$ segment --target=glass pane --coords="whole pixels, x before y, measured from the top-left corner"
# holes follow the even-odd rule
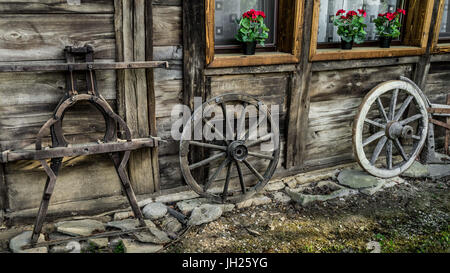
[[[265,23],[270,30],[269,37],[266,41],[266,45],[274,44],[275,38],[275,0],[224,0],[220,1],[216,0],[215,3],[215,46],[233,45],[237,45],[240,43],[234,38],[238,30],[238,24],[236,23],[236,19],[241,17],[243,13],[251,9],[264,11],[267,17],[265,19]]]
[[[441,25],[440,34],[440,38],[444,38],[446,39],[450,38],[450,23],[449,4],[449,0],[446,0],[445,3],[443,15]]]
[[[366,10],[367,14],[365,21],[367,25],[366,32],[368,33],[366,39],[368,41],[378,40],[378,35],[376,34],[375,27],[373,20],[376,19],[379,13],[395,12],[398,7],[402,7],[402,0],[321,0],[320,3],[319,29],[318,36],[318,43],[340,42],[340,38],[337,32],[337,28],[333,24],[333,17],[339,9],[343,9],[347,11],[352,10],[362,9]]]

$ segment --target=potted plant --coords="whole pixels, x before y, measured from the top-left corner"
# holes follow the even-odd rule
[[[406,11],[402,9],[397,9],[397,11],[393,13],[389,13],[379,14],[377,18],[374,21],[376,28],[376,30],[380,38],[380,48],[390,48],[391,42],[393,38],[397,38],[401,35],[400,28],[401,28],[400,17],[401,14],[406,15]]]
[[[364,18],[368,15],[364,10],[360,9],[356,12],[352,10],[347,12],[341,8],[336,14],[334,21],[334,25],[338,27],[337,33],[341,38],[341,49],[348,50],[352,49],[353,43],[359,44],[364,42],[367,34],[365,30],[367,26],[364,22]]]
[[[269,28],[265,24],[263,19],[267,17],[263,11],[256,11],[252,9],[243,14],[241,19],[239,21],[239,30],[235,37],[238,41],[242,43],[243,47],[243,53],[246,55],[254,55],[255,53],[257,43],[263,46],[265,41],[268,37]]]

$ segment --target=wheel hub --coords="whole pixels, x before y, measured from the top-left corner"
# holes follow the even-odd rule
[[[401,122],[394,121],[393,122],[389,122],[386,127],[386,136],[390,138],[391,139],[396,139],[400,137],[405,138],[412,138],[414,131],[412,127],[407,125],[403,126],[399,123]]]
[[[242,161],[246,159],[248,155],[248,149],[245,145],[243,141],[233,141],[228,147],[228,153],[229,157],[236,159],[234,160]]]

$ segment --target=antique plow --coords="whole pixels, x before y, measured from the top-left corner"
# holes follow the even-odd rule
[[[280,157],[280,138],[278,125],[271,117],[271,113],[262,102],[253,97],[239,94],[227,94],[210,99],[194,112],[184,128],[180,143],[180,160],[181,170],[185,180],[192,189],[201,196],[218,203],[234,203],[243,201],[263,189],[275,172]],[[216,137],[209,140],[204,136],[197,139],[194,132],[197,128],[202,128],[211,131]],[[210,117],[205,114],[205,109],[214,109],[215,116]],[[229,106],[240,111],[228,111]],[[270,149],[264,149],[262,145],[269,145]],[[213,126],[219,122],[222,126]],[[253,114],[247,110],[254,109]]]
[[[44,191],[32,234],[31,245],[35,245],[40,234],[62,162],[64,157],[100,154],[108,153],[113,162],[127,197],[135,216],[139,219],[139,226],[144,229],[146,225],[141,211],[139,207],[126,170],[131,151],[146,147],[154,147],[158,146],[158,141],[153,137],[137,139],[132,139],[131,132],[125,121],[117,115],[98,91],[96,79],[95,70],[104,69],[131,69],[144,68],[167,67],[167,62],[94,63],[94,50],[89,46],[79,48],[71,47],[65,47],[66,64],[51,64],[28,65],[12,64],[0,65],[0,72],[67,71],[66,81],[68,89],[58,104],[52,116],[42,127],[37,135],[34,150],[12,150],[2,151],[0,162],[5,163],[20,160],[39,160],[48,177],[45,186]],[[104,117],[106,128],[103,140],[96,143],[78,144],[70,145],[64,136],[62,126],[65,112],[76,104],[83,101],[89,102],[99,110]],[[86,93],[78,93],[74,71],[86,71]],[[52,143],[50,147],[43,147],[43,138],[48,135],[49,130]],[[122,140],[117,137],[118,131],[122,132]],[[50,159],[50,164],[46,161]]]
[[[406,77],[401,77],[401,79],[382,83],[374,88],[367,94],[359,108],[353,126],[353,148],[356,159],[362,168],[369,173],[377,177],[388,178],[399,175],[408,169],[421,154],[425,163],[441,163],[449,160],[448,156],[440,157],[435,152],[434,125],[439,125],[450,131],[450,125],[435,119],[435,116],[450,117],[450,105],[432,104],[416,84]],[[448,154],[448,134],[447,132],[446,150]]]

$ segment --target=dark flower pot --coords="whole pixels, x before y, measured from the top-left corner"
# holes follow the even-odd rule
[[[391,37],[387,37],[381,36],[380,39],[380,47],[383,48],[390,48],[392,39]]]
[[[346,50],[351,50],[353,46],[353,40],[350,42],[346,42],[348,41],[341,40],[341,49]]]
[[[255,55],[256,49],[256,42],[246,42],[248,43],[243,43],[243,51],[244,55]]]

